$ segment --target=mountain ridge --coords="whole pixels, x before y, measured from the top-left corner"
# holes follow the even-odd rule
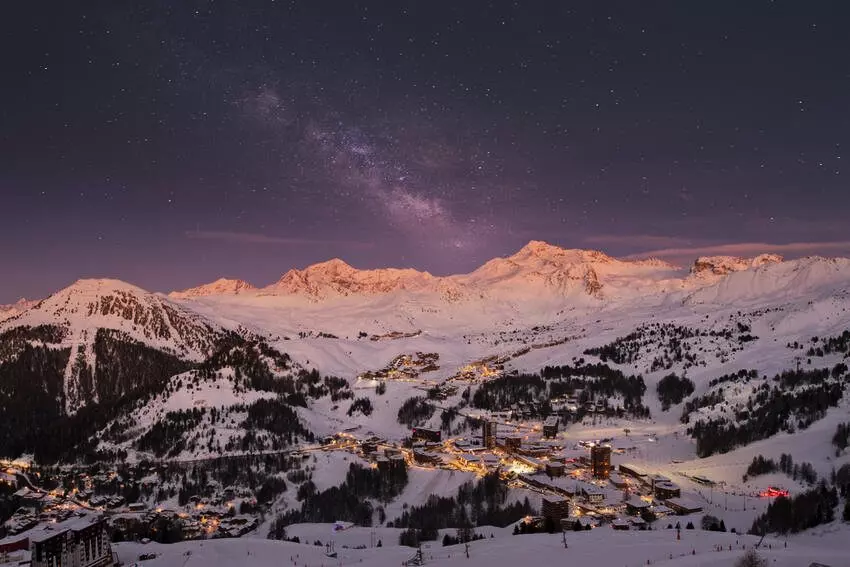
[[[170,292],[169,296],[176,299],[189,299],[213,296],[255,295],[260,296],[285,296],[302,298],[314,303],[343,297],[374,296],[401,293],[437,295],[449,303],[472,298],[509,298],[521,301],[526,297],[549,295],[559,298],[612,300],[684,290],[694,291],[699,288],[716,284],[729,275],[777,264],[800,262],[804,259],[786,260],[777,254],[763,254],[751,257],[713,256],[699,256],[688,270],[656,258],[634,259],[618,259],[598,250],[564,248],[541,241],[533,240],[513,254],[490,259],[471,272],[439,276],[412,268],[358,269],[338,258],[287,271],[275,282],[265,287],[256,287],[246,281],[221,279],[186,290]]]

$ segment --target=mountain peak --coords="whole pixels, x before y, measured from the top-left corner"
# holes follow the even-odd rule
[[[332,258],[332,259],[314,264],[311,265],[304,269],[303,272],[343,272],[356,271],[353,267],[341,259],[337,258]]]
[[[169,296],[177,298],[200,297],[214,295],[236,295],[257,290],[255,286],[245,280],[239,279],[220,278],[210,283],[201,285],[181,291],[170,292]]]
[[[595,250],[577,249],[570,249],[564,248],[548,243],[544,241],[532,240],[509,258],[512,260],[520,260],[524,258],[532,257],[547,260],[555,260],[573,263],[598,262],[605,263],[613,261],[613,258],[600,251]]]
[[[362,294],[367,295],[390,292],[403,289],[414,290],[422,289],[433,285],[435,279],[431,274],[413,269],[405,269],[387,268],[371,270],[358,270],[340,259],[336,258],[311,265],[302,270],[294,269],[289,270],[274,284],[264,289],[265,293],[271,294],[296,295],[305,296],[315,300],[329,297]]]
[[[762,254],[751,258],[729,256],[702,256],[697,259],[691,269],[691,274],[695,275],[708,274],[721,276],[769,264],[779,263],[783,262],[783,257],[775,254]]]

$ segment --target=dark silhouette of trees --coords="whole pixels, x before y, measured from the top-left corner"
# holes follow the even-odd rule
[[[435,410],[433,406],[427,402],[425,398],[417,396],[409,398],[403,403],[398,412],[397,418],[399,423],[412,427],[420,424],[428,420],[433,414]]]
[[[838,503],[838,494],[835,488],[830,488],[822,481],[817,487],[796,495],[792,498],[780,497],[770,503],[765,513],[754,520],[750,533],[756,534],[775,533],[783,534],[794,533],[820,525],[834,520],[834,510]]]
[[[693,393],[694,389],[694,383],[689,379],[685,377],[678,377],[674,372],[663,377],[659,382],[656,389],[658,397],[662,404],[662,411],[668,410],[670,406],[681,403],[683,399]]]

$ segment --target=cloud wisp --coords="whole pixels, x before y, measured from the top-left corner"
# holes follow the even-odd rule
[[[184,233],[187,238],[199,240],[213,240],[241,244],[279,245],[290,246],[332,245],[363,248],[373,247],[371,243],[347,240],[316,239],[293,237],[281,237],[257,233],[222,231],[192,230]]]
[[[799,242],[779,244],[775,244],[760,242],[753,242],[718,244],[706,244],[695,246],[682,246],[654,249],[643,252],[628,255],[627,258],[638,258],[655,257],[665,259],[694,259],[700,256],[720,255],[749,257],[764,253],[772,253],[793,256],[844,254],[850,253],[850,241],[828,241],[826,242]]]

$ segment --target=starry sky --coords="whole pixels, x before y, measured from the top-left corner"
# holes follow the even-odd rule
[[[491,257],[508,255],[533,238],[567,247],[600,249],[617,256],[653,255],[685,264],[700,254],[779,252],[788,256],[849,254],[850,161],[850,4],[844,1],[648,2],[170,1],[19,2],[6,8],[0,34],[3,71],[0,106],[0,303],[45,295],[82,277],[116,277],[162,292],[228,275],[266,286],[289,269],[339,256],[357,267],[410,266],[440,274],[469,271]]]

